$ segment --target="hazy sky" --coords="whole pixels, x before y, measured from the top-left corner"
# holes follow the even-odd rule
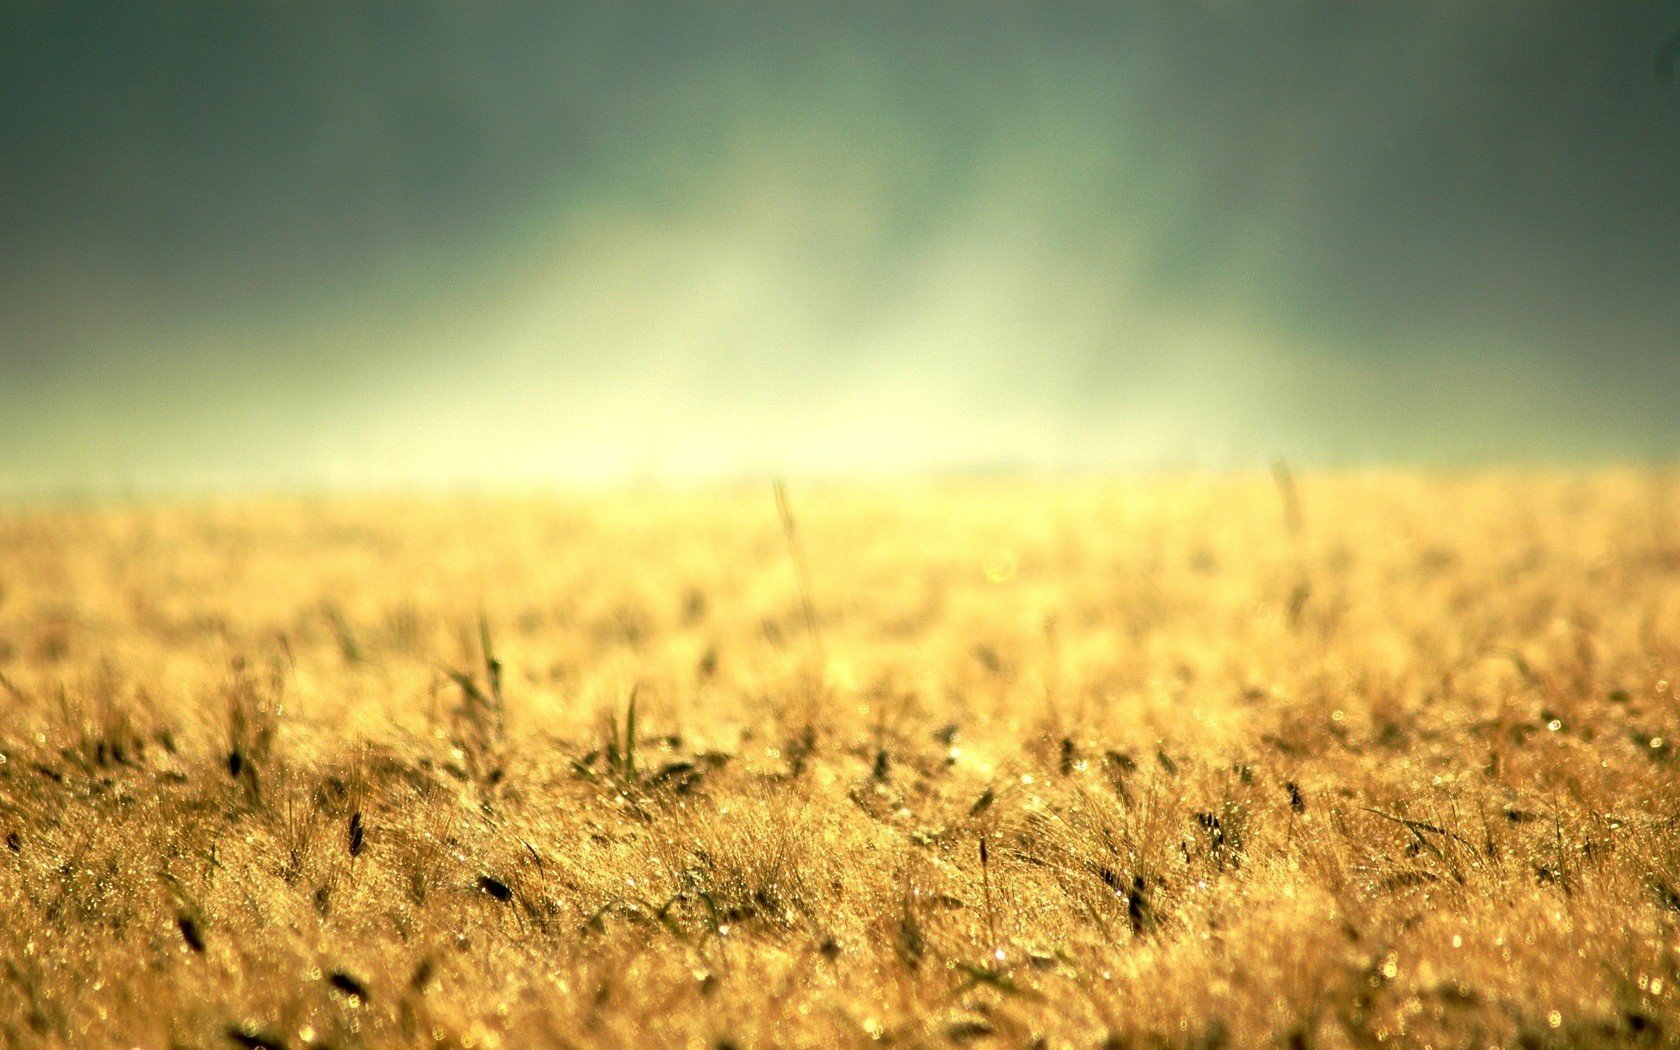
[[[1680,27],[1680,3],[1258,3],[595,5],[141,3],[0,3],[0,490],[442,484],[1010,466],[1072,468],[1202,464],[1590,460],[1680,453],[1680,81],[1659,76],[1657,56]]]

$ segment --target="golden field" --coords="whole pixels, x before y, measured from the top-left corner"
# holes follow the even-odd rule
[[[784,519],[769,486],[516,499],[333,499],[13,508],[0,524],[0,1044],[76,1046],[1280,1046],[1669,1044],[1680,1038],[1680,490],[1665,473],[1599,472],[1369,473],[790,487]]]

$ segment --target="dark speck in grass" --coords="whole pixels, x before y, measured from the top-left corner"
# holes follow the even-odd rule
[[[277,1037],[250,1025],[235,1024],[227,1028],[226,1035],[235,1045],[251,1050],[284,1050],[284,1043]]]
[[[1675,911],[1680,911],[1680,894],[1670,885],[1660,883],[1655,886],[1659,900],[1664,908]]]
[[[665,765],[650,777],[648,783],[655,787],[667,787],[680,794],[689,791],[701,777],[701,771],[693,762],[683,761],[675,761]]]
[[[1630,735],[1635,744],[1653,761],[1664,761],[1671,755],[1671,746],[1665,738],[1635,730]]]
[[[1424,870],[1407,870],[1386,876],[1377,884],[1380,891],[1387,893],[1393,893],[1423,886],[1439,881],[1439,876]]]
[[[343,970],[335,970],[328,977],[328,982],[331,988],[345,995],[364,1002],[368,1001],[370,997],[367,988],[358,980]]]
[[[477,881],[478,888],[488,895],[501,902],[510,901],[513,895],[512,890],[508,885],[500,880],[488,875],[481,875]]]
[[[201,953],[205,951],[206,945],[201,933],[195,921],[190,916],[180,915],[177,919],[177,924],[183,939],[190,949],[196,952]]]
[[[343,801],[348,793],[348,786],[342,779],[336,776],[328,776],[322,782],[316,792],[315,802],[317,806],[326,809]]]
[[[1127,895],[1128,918],[1134,935],[1141,935],[1151,932],[1155,926],[1153,911],[1147,897],[1146,885],[1142,876],[1134,876],[1131,890]]]

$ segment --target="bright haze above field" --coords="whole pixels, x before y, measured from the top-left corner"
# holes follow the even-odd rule
[[[825,473],[1323,463],[1643,459],[1680,448],[1680,81],[1662,75],[1680,5],[1607,3],[916,5],[75,5],[17,2],[0,9],[0,492],[489,484]]]

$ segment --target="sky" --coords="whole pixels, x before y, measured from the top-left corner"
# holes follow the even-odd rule
[[[1680,3],[1223,3],[479,4],[47,3],[0,4],[0,493],[503,486],[815,475],[1237,469],[1282,459],[1308,466],[1640,461],[1680,455],[1680,83],[1670,71]]]

